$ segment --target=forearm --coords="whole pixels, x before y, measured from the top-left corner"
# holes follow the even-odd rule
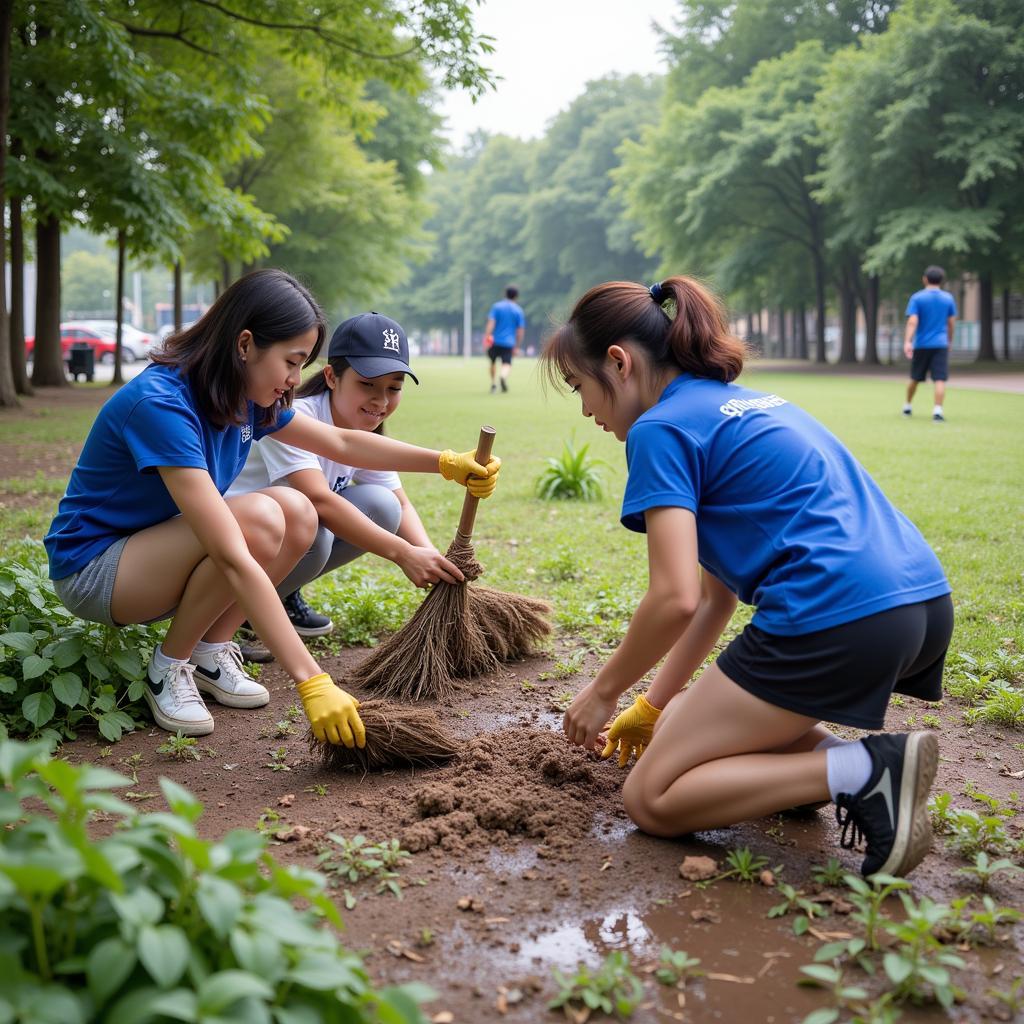
[[[685,634],[696,616],[696,612],[689,612],[677,602],[668,601],[648,590],[635,612],[622,642],[596,676],[594,682],[595,689],[604,697],[616,699],[655,665]]]
[[[916,322],[908,322],[905,327],[904,346],[912,346],[913,341],[916,333]]]
[[[719,602],[703,600],[684,633],[670,651],[664,662],[657,672],[646,695],[648,702],[660,710],[685,686],[704,662],[731,618],[736,603],[726,604]]]
[[[414,506],[410,503],[404,501],[402,508],[401,521],[397,532],[398,536],[413,546],[422,547],[433,547],[432,543]]]
[[[221,568],[236,597],[237,602],[255,628],[261,639],[294,682],[302,681],[320,673],[321,669],[306,647],[290,622],[274,586],[267,574],[253,557],[223,564]]]
[[[335,461],[362,468],[381,470],[393,470],[397,472],[439,472],[438,462],[440,455],[439,451],[413,445],[367,431],[338,429],[338,446],[334,454]]]

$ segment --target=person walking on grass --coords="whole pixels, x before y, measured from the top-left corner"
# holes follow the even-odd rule
[[[307,495],[317,513],[319,524],[312,544],[278,588],[290,621],[301,637],[328,634],[334,625],[328,617],[312,609],[302,597],[300,587],[369,551],[398,565],[413,584],[423,588],[440,581],[456,584],[464,579],[461,571],[434,548],[395,471],[356,468],[284,443],[271,436],[253,444],[244,468],[226,493],[228,497],[258,491],[275,484],[286,484]],[[407,377],[419,384],[409,364],[409,348],[405,331],[397,322],[375,311],[349,318],[335,330],[328,347],[328,364],[297,390],[294,408],[319,422],[338,428],[382,434],[386,420],[398,409]]]
[[[902,415],[912,416],[912,402],[919,383],[924,382],[929,372],[934,384],[934,403],[932,417],[934,421],[941,422],[945,419],[943,405],[957,309],[953,296],[941,287],[945,277],[942,267],[933,265],[926,268],[922,281],[925,287],[912,295],[908,303],[904,345],[904,355],[911,360],[910,376]]]
[[[338,429],[290,408],[302,369],[317,357],[325,335],[324,317],[308,290],[280,270],[259,270],[233,283],[196,324],[169,339],[152,364],[104,403],[92,427],[45,541],[55,593],[74,615],[111,626],[171,620],[147,667],[144,696],[159,727],[193,736],[210,734],[215,726],[199,691],[230,707],[253,708],[269,703],[268,691],[245,673],[233,635],[244,618],[250,621],[296,685],[315,737],[323,741],[363,747],[365,736],[356,701],[323,672],[291,625],[275,589],[312,545],[319,521],[309,497],[293,487],[271,487],[228,498],[223,496],[244,465],[252,442],[268,435],[340,463],[368,468],[440,473],[484,497],[494,489],[499,459],[480,466],[472,453],[438,452],[401,443],[363,430]]]
[[[620,522],[647,535],[649,584],[619,647],[570,705],[562,725],[570,742],[592,749],[606,728],[603,757],[618,752],[620,766],[638,756],[623,789],[625,809],[641,830],[668,837],[731,825],[796,806],[834,800],[845,848],[866,839],[863,873],[907,873],[926,855],[932,834],[925,805],[939,757],[932,732],[875,735],[845,743],[820,724],[827,721],[868,730],[880,730],[892,691],[937,701],[954,618],[949,586],[938,560],[915,526],[895,508],[836,436],[784,398],[736,385],[745,357],[744,343],[729,335],[724,311],[717,298],[691,277],[676,276],[652,286],[617,281],[594,287],[579,299],[569,319],[548,341],[541,356],[548,380],[580,395],[583,415],[625,443],[628,471]],[[739,601],[755,606],[754,618],[711,665],[702,669]],[[619,698],[665,657],[649,688],[607,728]]]
[[[490,393],[497,392],[496,372],[497,360],[502,360],[499,381],[502,393],[508,392],[508,380],[510,375],[513,355],[516,349],[522,342],[525,332],[526,319],[523,310],[515,300],[518,296],[518,289],[512,285],[505,289],[505,298],[495,303],[490,309],[484,332],[485,347],[490,360]]]

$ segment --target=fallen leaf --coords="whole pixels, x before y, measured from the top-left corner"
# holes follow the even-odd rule
[[[684,858],[679,867],[679,875],[687,881],[701,881],[711,878],[718,873],[718,865],[714,859],[706,856],[693,856]]]
[[[844,940],[852,938],[852,934],[844,931],[824,931],[816,929],[812,927],[808,927],[807,932],[820,941],[825,942],[840,940]]]
[[[719,914],[707,908],[698,908],[690,911],[691,918],[696,922],[720,923],[721,919]]]
[[[283,807],[290,807],[294,803],[295,795],[293,794],[287,794],[278,798],[277,805]]]
[[[280,830],[274,833],[274,838],[280,842],[292,842],[299,841],[306,838],[312,831],[309,827],[301,825],[296,825],[289,828]]]
[[[500,924],[504,923],[508,923],[511,919],[507,917],[492,917],[490,918],[485,918],[485,924],[492,925]]]
[[[399,940],[390,940],[387,944],[387,949],[394,957],[403,957],[411,961],[418,963],[425,963],[425,958],[402,944]]]
[[[753,977],[742,977],[729,974],[710,972],[705,975],[705,977],[712,980],[743,984],[753,984],[757,980]]]

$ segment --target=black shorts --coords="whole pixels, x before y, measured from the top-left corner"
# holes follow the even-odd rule
[[[942,348],[933,348],[917,349],[913,350],[910,372],[911,379],[917,382],[924,382],[929,372],[933,381],[948,381],[948,347]]]
[[[504,364],[512,364],[513,347],[493,345],[487,351],[492,364],[500,358]]]
[[[823,721],[872,730],[882,728],[891,693],[896,692],[928,701],[941,700],[944,661],[953,630],[953,605],[949,594],[923,602],[902,606],[824,630],[798,636],[772,635],[749,623],[727,647],[716,663],[726,676],[747,691],[773,705]]]

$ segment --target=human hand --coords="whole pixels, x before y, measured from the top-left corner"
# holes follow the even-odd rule
[[[358,702],[349,694],[336,685],[328,673],[322,673],[297,684],[297,689],[303,703],[314,736],[318,741],[344,745],[349,748],[365,746],[365,728],[358,714]]]
[[[439,473],[446,479],[452,480],[465,486],[475,498],[488,498],[496,486],[497,478],[501,463],[500,457],[490,456],[486,465],[482,465],[476,460],[475,451],[457,453],[450,449],[440,452],[438,464]]]
[[[570,742],[588,749],[593,749],[599,734],[604,728],[615,709],[616,700],[602,695],[595,686],[595,682],[591,682],[579,692],[566,712],[563,721],[563,729]]]
[[[458,567],[430,546],[419,547],[410,545],[396,561],[409,580],[417,587],[424,587],[437,582],[455,584],[464,581],[464,575]]]
[[[904,354],[907,359],[912,359],[913,355],[913,345],[910,343],[905,343],[903,349]]]
[[[619,714],[608,731],[606,744],[601,756],[606,759],[618,748],[618,767],[625,767],[632,753],[638,760],[651,740],[654,726],[662,711],[651,705],[644,695],[640,695],[632,706]]]

